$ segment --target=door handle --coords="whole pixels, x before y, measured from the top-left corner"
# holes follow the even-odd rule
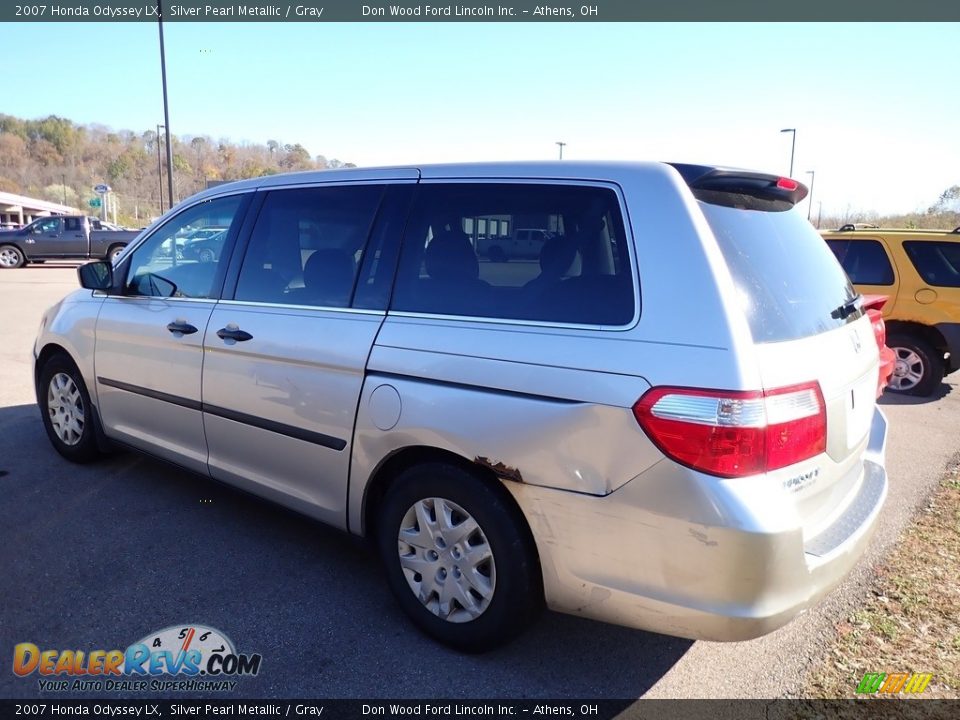
[[[179,321],[170,322],[166,327],[172,333],[179,333],[185,335],[189,335],[198,332],[198,329],[194,326],[188,323]]]
[[[217,336],[224,340],[230,339],[239,342],[247,341],[253,338],[251,334],[238,328],[229,328],[225,327],[217,331]]]

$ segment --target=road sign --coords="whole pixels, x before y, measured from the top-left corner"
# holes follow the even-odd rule
[[[105,194],[111,191],[108,185],[100,183],[102,184],[98,184],[93,188],[95,192],[101,195]]]
[[[92,208],[97,208],[101,207],[101,199],[99,198],[93,198],[89,200],[89,206]]]

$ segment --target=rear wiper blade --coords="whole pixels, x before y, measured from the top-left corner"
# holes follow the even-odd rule
[[[831,311],[831,317],[835,319],[845,319],[856,312],[860,309],[860,303],[862,300],[862,296],[858,294],[855,298]]]

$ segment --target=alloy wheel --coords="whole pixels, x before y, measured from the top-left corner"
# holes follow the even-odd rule
[[[906,391],[911,390],[920,383],[924,375],[924,362],[922,357],[909,347],[892,347],[896,357],[894,370],[888,384],[893,390]]]
[[[0,248],[0,267],[7,268],[15,268],[19,266],[21,261],[20,255],[16,249],[9,247],[4,248]]]

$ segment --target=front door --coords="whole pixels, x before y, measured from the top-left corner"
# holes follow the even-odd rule
[[[171,251],[174,238],[193,227],[208,225],[231,226],[231,242],[242,215],[244,196],[231,196],[194,204],[166,222],[132,252],[116,270],[123,276],[122,287],[104,301],[97,321],[95,359],[98,404],[107,436],[204,474],[207,470],[207,450],[201,410],[201,379],[204,333],[222,286],[226,259],[208,263],[179,259]]]
[[[247,246],[232,299],[221,301],[214,310],[206,331],[203,373],[203,409],[211,475],[277,501],[335,526],[346,527],[347,486],[355,413],[369,353],[383,319],[393,269],[382,248],[386,232],[400,233],[395,225],[384,231],[383,214],[373,226],[384,197],[390,195],[382,184],[338,184],[267,192]]]
[[[28,256],[32,258],[57,257],[62,257],[70,254],[69,249],[72,244],[65,235],[64,224],[64,219],[60,217],[51,217],[37,221],[31,228],[26,240]]]

